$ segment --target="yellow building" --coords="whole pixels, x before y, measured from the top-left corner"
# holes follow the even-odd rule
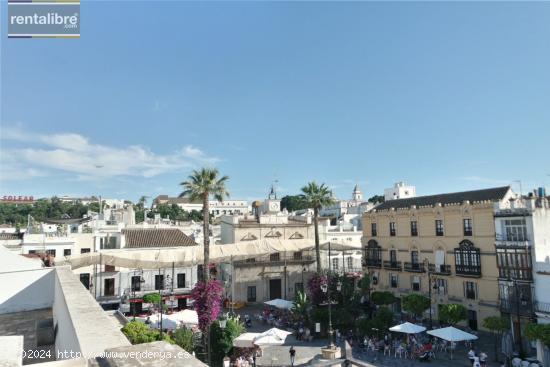
[[[431,290],[433,320],[437,320],[438,304],[456,303],[464,305],[468,310],[468,326],[475,330],[481,327],[482,319],[499,314],[498,301],[499,297],[498,274],[495,252],[495,229],[493,213],[494,203],[505,200],[514,195],[509,186],[487,189],[386,201],[363,215],[364,266],[370,273],[374,290],[390,291],[400,297],[416,292],[428,296]]]

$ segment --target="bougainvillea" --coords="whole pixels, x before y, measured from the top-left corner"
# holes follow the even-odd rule
[[[308,291],[312,304],[318,305],[326,301],[326,294],[322,291],[321,286],[322,284],[327,282],[327,276],[318,274],[314,274],[308,281]]]
[[[194,307],[197,312],[199,321],[199,328],[204,331],[211,325],[214,320],[216,320],[221,311],[223,292],[223,286],[219,280],[210,280],[208,283],[198,282],[192,291],[191,296],[194,301]]]

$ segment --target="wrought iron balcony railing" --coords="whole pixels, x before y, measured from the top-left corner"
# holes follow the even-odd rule
[[[518,314],[518,313],[522,316],[531,316],[533,313],[534,307],[533,309],[533,304],[532,300],[528,299],[522,299],[518,300],[512,299],[500,299],[500,311],[505,313]]]
[[[432,274],[443,275],[451,275],[451,267],[450,265],[438,264],[429,264],[429,270]]]
[[[309,255],[293,256],[295,255],[283,256],[282,254],[279,256],[265,256],[247,259],[245,260],[234,261],[233,265],[236,267],[252,267],[262,265],[282,266],[286,264],[288,265],[305,264],[309,264],[315,261],[313,256]]]
[[[381,268],[382,264],[382,263],[381,259],[377,259],[365,258],[363,260],[363,266],[375,268]]]
[[[384,266],[385,269],[402,271],[402,262],[400,261],[393,261],[389,260],[391,261],[385,261],[383,262]]]
[[[459,264],[455,265],[455,269],[456,275],[462,276],[473,277],[480,277],[481,275],[481,266],[479,265],[457,265]]]
[[[535,302],[535,311],[538,312],[550,314],[550,303],[542,302],[537,302],[539,301]]]
[[[425,269],[424,264],[420,263],[409,262],[405,262],[404,265],[404,270],[410,272],[425,272]]]

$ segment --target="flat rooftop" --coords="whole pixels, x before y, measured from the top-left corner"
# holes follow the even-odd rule
[[[41,358],[29,358],[30,356],[24,356],[23,361],[23,365],[46,362],[55,360],[55,348],[53,334],[53,317],[52,308],[38,310],[0,314],[0,335],[5,336],[12,336],[23,335],[23,351],[36,350],[36,356]]]

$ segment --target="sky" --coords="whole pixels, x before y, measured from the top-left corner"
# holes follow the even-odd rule
[[[228,186],[232,199],[263,199],[274,181],[280,195],[295,194],[309,181],[325,182],[339,198],[349,198],[356,182],[367,198],[400,180],[416,186],[419,195],[511,185],[519,192],[519,179],[524,192],[550,183],[550,2],[277,2],[85,1],[81,4],[81,39],[7,39],[6,22],[1,22],[1,66],[0,195],[64,196],[98,195],[136,200],[141,196],[176,195],[191,170],[203,166],[216,167],[230,178]],[[6,1],[1,2],[2,20],[6,15]]]

